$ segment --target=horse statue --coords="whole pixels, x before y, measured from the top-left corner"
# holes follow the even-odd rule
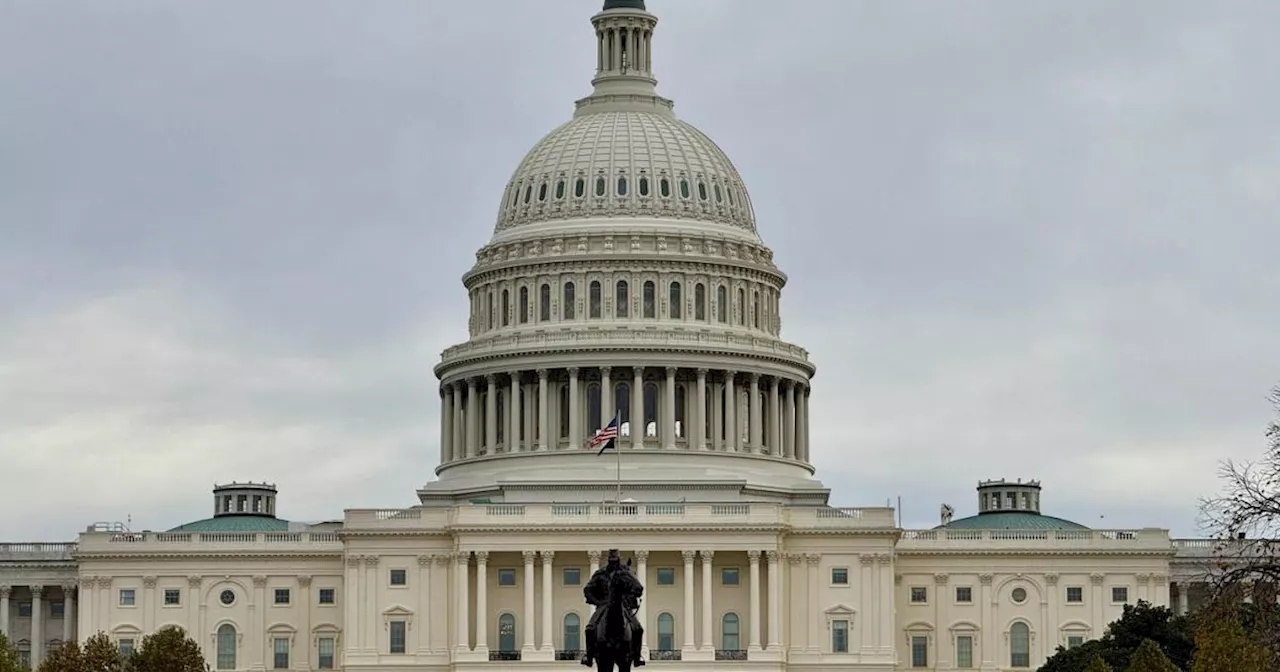
[[[622,564],[616,550],[610,550],[607,564],[595,573],[584,588],[585,601],[597,607],[586,628],[587,651],[581,662],[588,667],[594,662],[598,672],[630,672],[632,667],[646,664],[640,654],[644,630],[635,615],[643,592],[643,586],[630,569],[630,563]]]

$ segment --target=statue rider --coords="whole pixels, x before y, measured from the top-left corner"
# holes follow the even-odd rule
[[[586,651],[580,663],[589,667],[593,665],[596,652],[596,629],[607,605],[610,579],[614,572],[631,572],[629,564],[623,565],[616,549],[609,550],[606,565],[595,572],[584,587],[584,595],[586,603],[593,605],[595,609],[585,629]],[[624,614],[630,625],[632,633],[632,666],[646,665],[641,654],[644,631],[636,616],[644,587],[636,580],[634,591],[621,597]]]

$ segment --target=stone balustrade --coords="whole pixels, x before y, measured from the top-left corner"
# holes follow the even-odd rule
[[[0,560],[49,561],[70,560],[77,547],[76,542],[5,542],[0,544]]]
[[[804,348],[777,339],[748,334],[739,334],[701,329],[664,329],[618,327],[613,329],[563,329],[556,331],[542,329],[484,337],[447,348],[442,355],[446,362],[467,357],[511,352],[520,354],[543,349],[564,347],[571,348],[587,346],[598,347],[634,346],[651,347],[701,348],[777,356],[804,362],[809,362],[808,352]]]
[[[923,552],[936,552],[957,549],[974,549],[983,551],[1049,549],[1077,552],[1115,551],[1164,552],[1172,555],[1175,549],[1166,529],[1144,528],[1135,530],[1068,530],[958,529],[904,530],[897,547],[900,553]]]
[[[82,534],[77,553],[80,555],[98,553],[183,551],[193,549],[239,551],[250,552],[257,550],[285,551],[294,550],[321,551],[339,553],[344,549],[336,531],[320,532],[87,532]]]

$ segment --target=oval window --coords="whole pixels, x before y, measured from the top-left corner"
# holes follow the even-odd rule
[[[220,602],[224,605],[232,605],[235,601],[235,592],[230,589],[221,591],[219,598]]]
[[[660,195],[665,198],[670,196],[670,185],[668,179],[664,177],[660,181]]]
[[[565,184],[563,180],[557,182],[555,193],[555,198],[558,200],[563,198],[565,194]]]
[[[721,188],[717,183],[714,187],[714,192],[717,204],[718,203],[722,202],[722,193]]]
[[[681,197],[687,199],[690,195],[689,185],[686,179],[680,179],[680,193]]]
[[[617,183],[617,192],[619,196],[626,196],[628,186],[627,181],[625,177],[619,177]]]
[[[1026,601],[1027,597],[1026,589],[1018,587],[1011,590],[1011,598],[1015,603],[1020,604]]]
[[[708,197],[705,183],[700,181],[698,184],[698,191],[700,200],[706,201]]]
[[[529,185],[526,189],[524,197],[524,203],[529,203],[531,199],[532,195],[532,185]]]
[[[545,182],[540,185],[538,199],[540,201],[545,201],[547,194],[548,186]]]
[[[649,196],[649,181],[647,177],[641,177],[639,181],[639,196]]]
[[[580,177],[576,180],[575,185],[575,197],[580,198],[584,196],[585,190],[585,183],[584,179]]]
[[[595,191],[596,196],[604,196],[606,189],[606,183],[604,177],[599,177],[596,182],[596,186]]]

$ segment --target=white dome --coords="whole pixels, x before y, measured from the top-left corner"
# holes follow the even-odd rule
[[[590,218],[638,217],[682,220],[681,229],[741,237],[758,243],[755,220],[741,177],[724,152],[707,135],[664,110],[656,111],[594,111],[580,115],[549,133],[530,150],[510,179],[500,209],[493,242],[527,233],[546,233],[546,227],[531,224]]]

